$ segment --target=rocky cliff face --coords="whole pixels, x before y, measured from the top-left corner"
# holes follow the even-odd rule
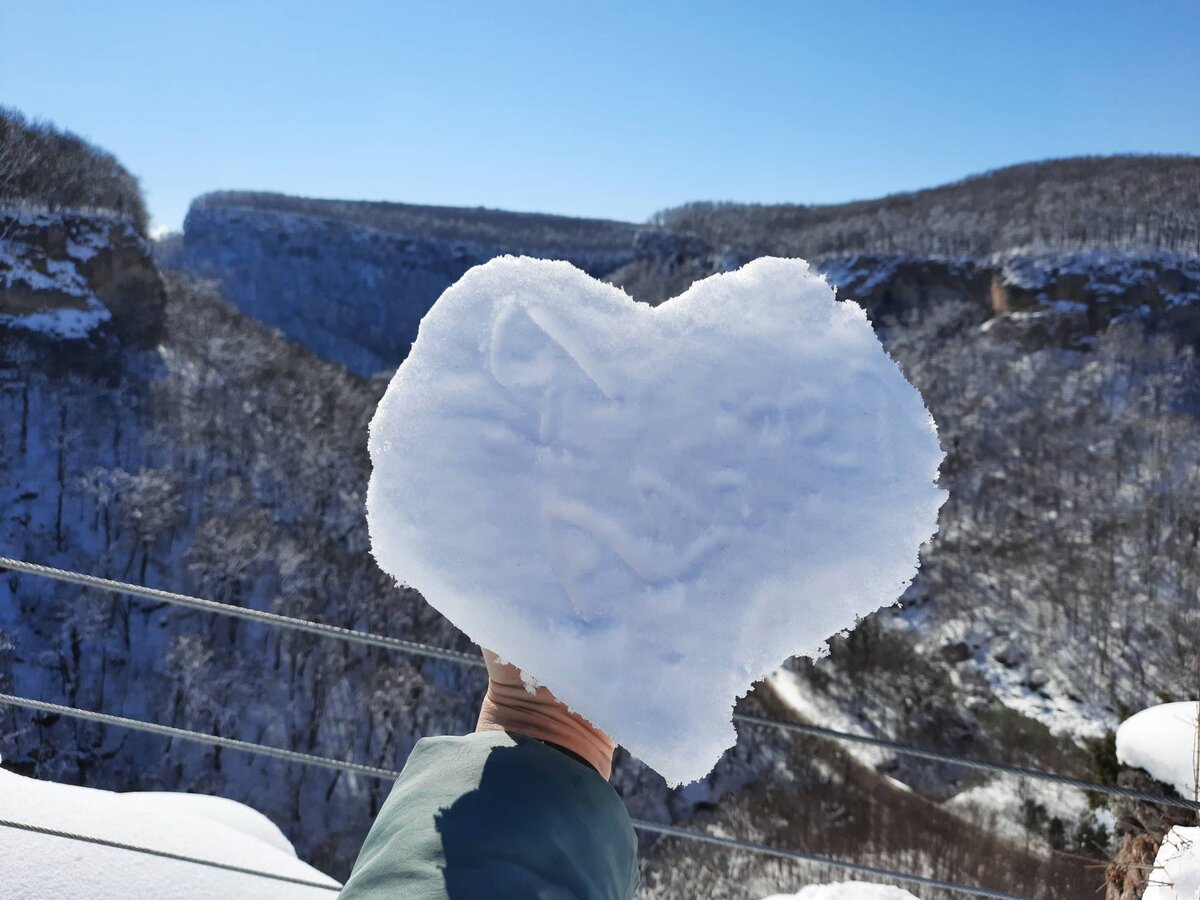
[[[516,254],[565,259],[596,276],[605,275],[633,259],[633,225],[551,217],[529,217],[483,211],[401,207],[397,216],[392,204],[338,204],[327,208],[313,201],[266,203],[236,195],[222,195],[196,203],[186,219],[183,250],[178,265],[187,272],[221,280],[224,293],[248,314],[275,327],[323,357],[364,375],[395,368],[406,356],[422,316],[442,292],[470,268],[501,254]],[[363,215],[363,207],[384,207],[379,215]]]
[[[948,302],[972,308],[980,321],[1030,345],[1070,346],[1120,320],[1137,318],[1161,327],[1187,342],[1200,341],[1200,257],[1149,249],[1119,251],[1009,251],[981,257],[908,254],[859,254],[816,257],[809,261],[837,288],[840,297],[852,299],[862,305],[879,328],[920,320]],[[638,299],[657,304],[679,294],[697,279],[738,268],[755,254],[729,245],[715,248],[700,237],[650,228],[637,235],[634,260],[607,277]]]
[[[0,329],[61,339],[84,340],[101,343],[110,337],[137,347],[152,347],[160,337],[165,299],[164,285],[151,256],[150,247],[129,219],[102,213],[0,211]]]
[[[980,258],[861,255],[820,259],[814,263],[838,288],[840,295],[859,301],[877,323],[904,322],[923,317],[940,304],[957,301],[976,307],[981,317],[997,320],[990,327],[1005,328],[1014,335],[1032,330],[1043,338],[1042,345],[1063,345],[1103,330],[1114,322],[1135,317],[1159,324],[1187,340],[1195,336],[1200,308],[1200,258],[1147,249],[1143,250],[1092,252],[1003,252]]]
[[[699,278],[730,270],[759,255],[801,256],[813,262],[846,295],[862,303],[876,322],[908,319],[949,299],[977,305],[985,317],[1018,314],[1019,328],[1059,339],[1098,330],[1125,314],[1167,318],[1178,332],[1200,336],[1190,307],[1197,290],[1200,229],[1193,200],[1200,195],[1200,161],[1191,157],[1111,157],[1056,161],[1012,167],[943,187],[876,200],[821,207],[693,204],[659,214],[658,227],[640,228],[624,223],[484,210],[316,200],[265,194],[220,193],[198,198],[188,216],[178,268],[223,281],[224,291],[241,309],[323,356],[363,375],[393,368],[406,356],[420,319],[444,289],[471,267],[504,252],[567,260],[653,304],[678,294]]]

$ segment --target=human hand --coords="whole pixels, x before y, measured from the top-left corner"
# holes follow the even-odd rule
[[[501,662],[495,653],[485,649],[483,653],[489,676],[489,685],[481,707],[476,731],[508,731],[555,744],[576,753],[592,765],[606,780],[610,777],[614,744],[610,737],[580,716],[568,710],[547,688],[540,686],[532,693],[525,688],[519,668]]]

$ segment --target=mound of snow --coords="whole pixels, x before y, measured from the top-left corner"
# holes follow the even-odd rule
[[[933,535],[945,493],[933,485],[942,456],[931,415],[879,343],[859,305],[842,301],[802,260],[758,259],[737,272],[709,277],[660,307],[645,306],[566,263],[503,257],[468,271],[426,314],[410,355],[395,375],[371,423],[372,474],[367,502],[373,553],[384,571],[414,587],[472,639],[515,664],[675,784],[701,778],[736,739],[730,716],[736,698],[792,654],[818,652],[827,638],[898,597],[917,571],[919,546]]]
[[[53,900],[124,900],[131,897],[166,897],[195,900],[253,896],[258,900],[328,900],[336,895],[338,883],[298,859],[283,834],[266,817],[244,805],[217,797],[164,793],[119,793],[34,780],[0,769],[0,815],[3,819],[330,885],[328,889],[300,885],[48,835],[0,826],[0,892],[6,897]]]
[[[920,900],[915,895],[901,888],[856,881],[843,882],[845,883],[807,886],[794,894],[777,894],[763,900]]]
[[[170,815],[179,812],[208,819],[255,838],[292,856],[296,855],[293,846],[283,833],[269,818],[248,806],[224,798],[209,795],[172,792],[128,792],[119,794],[127,806],[133,807],[140,806],[152,814],[159,813]]]
[[[1200,761],[1200,736],[1197,723],[1200,712],[1200,701],[1184,701],[1159,705],[1139,712],[1122,723],[1117,730],[1116,749],[1119,762],[1128,766],[1142,768],[1159,781],[1172,785],[1181,796],[1192,799],[1197,797],[1196,769]]]
[[[1142,900],[1200,900],[1200,827],[1189,827],[1175,826],[1164,838],[1156,857],[1154,868],[1150,875]]]

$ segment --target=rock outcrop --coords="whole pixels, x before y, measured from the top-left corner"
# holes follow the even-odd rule
[[[860,302],[876,322],[911,320],[943,302],[958,301],[977,307],[981,318],[989,318],[988,328],[999,328],[1015,337],[1035,332],[1047,342],[1068,344],[1104,329],[1115,320],[1137,317],[1163,325],[1184,339],[1195,338],[1200,320],[1200,259],[1158,251],[1092,252],[1006,252],[982,258],[962,258],[868,255],[819,259],[814,263],[838,288],[841,295]]]
[[[1105,873],[1105,900],[1140,900],[1152,879],[1156,856],[1164,838],[1173,826],[1194,824],[1195,817],[1178,808],[1164,807],[1139,801],[1121,801],[1115,811],[1115,819],[1118,824],[1119,847]],[[1157,781],[1140,769],[1128,769],[1121,772],[1118,783],[1123,787],[1169,796],[1174,793],[1170,786]]]
[[[166,293],[148,244],[128,218],[102,213],[11,211],[0,211],[0,330],[74,341],[85,340],[96,342],[115,336],[121,343],[139,347],[153,347],[160,337]]]
[[[1121,318],[1140,317],[1194,343],[1200,339],[1200,258],[1148,250],[1117,252],[1008,252],[981,258],[874,254],[818,257],[810,261],[838,290],[839,296],[859,302],[878,326],[918,320],[942,303],[961,303],[975,308],[978,321],[1022,343],[1073,345]],[[657,304],[682,292],[696,279],[737,268],[754,256],[730,246],[715,248],[699,237],[658,230],[639,233],[636,258],[608,278],[636,298]]]

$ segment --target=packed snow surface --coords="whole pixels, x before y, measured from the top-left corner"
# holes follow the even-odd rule
[[[772,895],[763,900],[920,900],[915,895],[901,888],[857,881],[850,881],[836,884],[814,885],[803,888],[795,894],[780,894]]]
[[[736,739],[730,716],[735,699],[790,655],[817,653],[827,638],[898,597],[917,571],[919,546],[933,535],[945,493],[933,484],[942,455],[931,415],[876,338],[860,306],[835,300],[833,290],[801,260],[762,258],[733,273],[712,276],[659,307],[645,306],[565,263],[504,256],[471,270],[442,295],[423,320],[412,351],[391,382],[371,424],[372,475],[367,502],[373,552],[384,571],[412,586],[475,641],[515,664],[676,785],[701,778]]]
[[[223,798],[175,793],[119,793],[42,781],[0,770],[0,817],[18,822],[329,885],[329,889],[307,886],[48,835],[0,826],[0,895],[28,900],[121,900],[133,897],[169,897],[181,900],[212,900],[252,896],[259,900],[328,900],[336,895],[338,883],[299,860],[279,829],[256,810]]]
[[[1195,799],[1198,795],[1196,774],[1200,751],[1200,742],[1197,731],[1200,701],[1185,701],[1165,704],[1143,710],[1123,722],[1117,730],[1116,745],[1118,760],[1124,765],[1142,768],[1159,781],[1172,785],[1179,794],[1186,798]]]
[[[1154,869],[1150,874],[1142,900],[1200,900],[1200,827],[1175,826],[1164,838],[1156,857]]]

